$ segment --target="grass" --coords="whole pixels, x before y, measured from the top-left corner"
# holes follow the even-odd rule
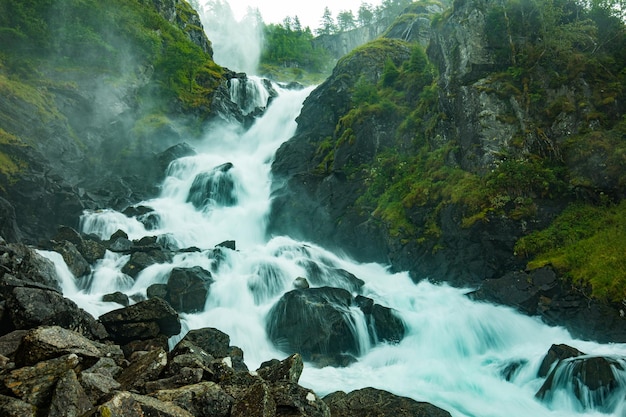
[[[534,269],[550,265],[579,287],[591,290],[590,295],[594,298],[616,302],[626,301],[626,200],[620,203],[598,206],[578,203],[570,206],[547,228],[533,233],[520,239],[515,246],[516,253],[533,257],[527,267]]]

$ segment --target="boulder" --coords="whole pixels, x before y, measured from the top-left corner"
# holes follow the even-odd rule
[[[188,268],[174,268],[171,272],[166,285],[166,299],[176,311],[184,313],[191,313],[203,311],[209,290],[209,287],[214,281],[210,272],[198,266]]]
[[[69,354],[74,354],[81,358],[84,364],[89,363],[88,367],[96,363],[98,359],[106,355],[96,346],[96,344],[79,333],[57,326],[43,326],[28,331],[23,337],[18,351],[16,355],[16,364],[19,366],[32,366],[39,362]]]
[[[626,359],[618,359],[606,357],[586,356],[580,356],[559,361],[556,366],[550,373],[535,396],[549,404],[558,392],[565,392],[578,401],[584,410],[593,409],[604,413],[611,414],[623,403],[624,383],[623,378],[616,376],[616,372],[623,372],[626,367]],[[562,394],[557,397],[562,399]]]
[[[147,251],[136,251],[132,252],[131,257],[122,269],[122,272],[134,278],[136,278],[139,273],[146,268],[154,264],[167,262],[171,260],[169,253],[159,249],[154,249]]]
[[[196,417],[229,417],[231,409],[235,400],[218,385],[213,382],[200,382],[200,383],[186,386],[175,389],[163,390],[150,394],[161,401],[175,404],[188,411]]]
[[[10,273],[15,278],[28,284],[35,283],[60,291],[59,279],[53,262],[42,256],[34,250],[23,244],[11,244],[5,245],[0,243],[0,264],[6,272]]]
[[[7,417],[36,417],[36,407],[33,405],[16,398],[3,395],[0,394],[0,415]]]
[[[538,377],[547,377],[554,364],[566,359],[580,356],[585,354],[584,353],[573,347],[563,344],[553,344],[550,348],[547,353],[544,357],[538,371]]]
[[[131,362],[129,366],[123,370],[117,378],[122,390],[143,390],[147,382],[157,380],[159,376],[167,364],[167,355],[165,351],[161,349],[156,349],[138,356],[135,360]]]
[[[276,405],[276,416],[326,417],[330,417],[331,413],[328,405],[312,391],[290,381],[282,380],[271,385],[270,389]]]
[[[233,167],[233,163],[226,163],[216,167],[210,171],[201,173],[196,176],[191,186],[187,200],[199,209],[205,209],[213,204],[221,206],[234,206],[237,202],[237,197],[235,191],[235,182],[230,171]]]
[[[301,355],[296,353],[281,361],[275,359],[262,363],[260,367],[256,372],[264,380],[272,382],[277,382],[283,380],[297,383],[303,370],[303,361]]]
[[[24,401],[38,407],[46,407],[50,404],[54,389],[59,379],[68,371],[73,370],[79,365],[80,360],[76,354],[70,354],[60,357],[40,362],[32,366],[27,366],[12,370],[8,375],[2,377],[3,382],[5,387],[9,389],[15,396]]]
[[[84,371],[80,375],[80,383],[90,401],[95,405],[112,393],[121,389],[121,384],[111,376],[96,372]]]
[[[52,395],[48,417],[80,417],[93,408],[93,405],[79,382],[75,372],[72,370],[67,370],[59,379],[55,387]]]
[[[450,413],[428,403],[423,402],[419,402],[409,398],[395,395],[386,391],[373,388],[364,388],[347,394],[340,391],[325,396],[323,400],[328,406],[333,417],[368,417],[374,415],[378,417],[412,417],[416,416],[425,417],[451,417]]]
[[[297,289],[286,293],[281,298],[272,308],[268,314],[267,329],[269,339],[283,350],[289,353],[299,352],[305,360],[310,360],[316,356],[330,356],[346,354],[359,355],[358,339],[354,332],[352,304],[352,294],[345,289],[326,287],[320,288]]]
[[[28,329],[43,325],[54,325],[78,332],[86,337],[96,340],[105,339],[108,335],[105,328],[88,313],[81,309],[72,301],[55,291],[37,288],[21,287],[15,287],[8,296],[6,306],[11,324],[14,329]]]
[[[204,375],[203,369],[195,368],[183,367],[175,374],[167,378],[163,378],[153,381],[147,381],[144,388],[146,393],[151,393],[162,390],[174,389],[188,385],[195,384],[201,382]]]
[[[105,327],[113,339],[119,343],[127,343],[136,339],[144,340],[154,338],[161,334],[168,336],[172,336],[180,333],[181,325],[178,315],[167,302],[160,298],[153,298],[127,307],[115,310],[100,316],[100,321]]]
[[[395,315],[392,309],[375,303],[373,299],[361,296],[357,296],[354,300],[364,314],[371,340],[374,345],[379,342],[398,343],[404,337],[406,329],[402,320]]]
[[[137,394],[123,391],[124,392],[118,392],[108,401],[103,404],[99,405],[91,416],[96,417],[144,417],[148,416],[169,417],[194,417],[192,414],[176,405],[168,402],[164,402],[152,397]]]
[[[54,242],[52,249],[61,254],[69,269],[76,278],[89,274],[91,270],[89,263],[85,260],[74,243],[67,241],[63,241],[59,242]]]
[[[103,295],[102,297],[102,301],[107,302],[114,302],[121,305],[126,307],[129,306],[129,299],[127,295],[119,291],[112,293]]]
[[[272,417],[276,416],[276,404],[270,391],[268,384],[262,381],[259,381],[248,388],[241,397],[236,398],[231,410],[231,417],[246,417],[250,416],[263,417]]]

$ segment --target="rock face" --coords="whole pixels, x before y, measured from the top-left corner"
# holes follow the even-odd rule
[[[362,346],[363,327],[367,327],[368,337],[372,342],[399,342],[404,335],[405,330],[401,320],[395,317],[390,309],[374,304],[372,299],[365,303],[363,296],[359,301],[355,301],[351,293],[342,288],[323,287],[317,288],[296,289],[284,294],[268,315],[267,329],[269,338],[285,352],[299,352],[304,359],[323,364],[345,365],[353,360],[353,356],[358,356],[367,346]]]
[[[603,342],[626,342],[626,320],[621,306],[603,303],[597,300],[590,300],[581,293],[562,283],[551,268],[545,267],[528,273],[521,271],[509,273],[498,279],[489,279],[484,281],[478,290],[470,294],[471,299],[484,300],[500,304],[513,306],[525,314],[536,316],[541,316],[546,323],[565,326],[573,335],[583,338],[589,338]]]

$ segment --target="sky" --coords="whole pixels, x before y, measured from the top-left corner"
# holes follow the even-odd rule
[[[241,18],[246,12],[249,7],[258,8],[260,11],[265,23],[281,23],[286,16],[292,17],[297,15],[303,27],[309,26],[314,31],[321,26],[320,22],[326,6],[330,9],[334,19],[340,11],[347,10],[352,10],[356,18],[360,5],[364,2],[369,4],[374,7],[380,4],[381,0],[294,0],[290,1],[280,0],[227,0],[237,18]]]

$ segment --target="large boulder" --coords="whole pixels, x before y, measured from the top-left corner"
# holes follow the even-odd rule
[[[184,313],[192,313],[204,310],[205,303],[209,292],[209,287],[214,281],[210,272],[198,266],[188,268],[174,268],[171,272],[166,285],[166,299],[176,311]]]
[[[328,395],[322,399],[328,406],[333,417],[368,417],[374,415],[381,417],[451,417],[450,413],[428,403],[420,402],[414,400],[406,397],[397,396],[386,391],[373,388],[364,388],[347,394],[339,391]]]
[[[146,396],[124,391],[117,393],[108,401],[98,406],[92,416],[95,417],[143,417],[147,416],[170,417],[194,417],[194,415],[174,404],[169,402],[164,402],[152,397]]]
[[[237,202],[237,196],[235,190],[235,182],[232,173],[228,172],[233,168],[233,163],[226,163],[212,169],[211,171],[201,173],[196,176],[189,191],[187,201],[192,203],[197,209],[207,209],[210,205],[227,206],[234,206]]]
[[[167,336],[174,336],[181,332],[181,324],[178,315],[166,301],[160,298],[156,297],[124,308],[114,310],[99,317],[100,321],[105,327],[113,339],[118,343],[124,344],[137,339],[142,340],[152,339],[157,337],[161,334]]]
[[[36,288],[17,286],[6,296],[6,312],[11,327],[6,330],[23,329],[28,329],[43,325],[58,326],[78,332],[87,337],[96,340],[103,339],[108,336],[107,332],[100,322],[96,321],[90,314],[81,309],[72,301],[64,297],[59,293],[53,290],[42,288]]]
[[[160,390],[150,395],[161,401],[175,404],[188,411],[196,417],[229,417],[234,400],[231,396],[224,391],[220,386],[213,382],[202,382],[197,384],[189,385],[176,389]]]
[[[370,306],[362,296],[355,300],[350,292],[341,288],[321,287],[296,289],[284,294],[268,313],[267,329],[270,340],[283,350],[290,353],[300,353],[305,360],[312,360],[322,364],[347,364],[353,356],[359,355],[366,346],[360,346],[361,337],[357,333],[357,320],[364,320],[368,327],[368,335],[372,342],[384,341],[397,343],[404,335],[404,326],[400,320],[395,317],[390,309],[374,304],[372,299]]]
[[[611,414],[623,403],[625,389],[623,378],[619,378],[616,374],[621,373],[626,369],[626,358],[617,359],[599,356],[580,356],[559,361],[536,394],[536,397],[547,403],[556,398],[562,398],[564,394],[578,401],[582,409],[592,409]]]

